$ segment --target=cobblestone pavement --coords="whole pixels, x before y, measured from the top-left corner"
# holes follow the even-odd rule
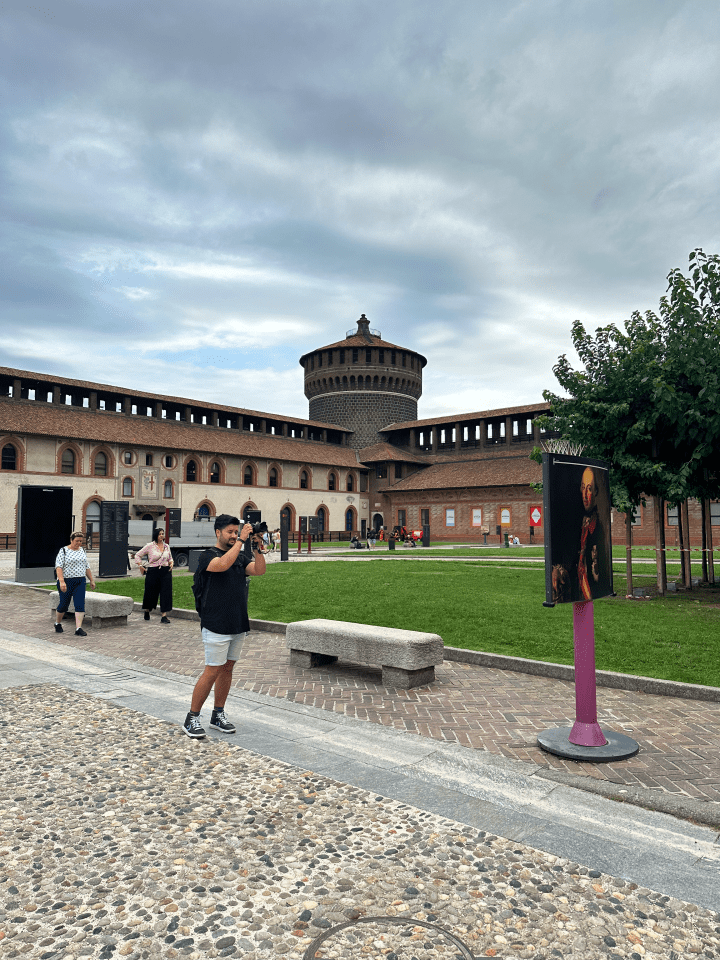
[[[87,694],[49,684],[3,690],[0,729],[3,770],[0,792],[5,815],[0,826],[0,954],[4,958],[89,958],[93,960],[231,956],[254,960],[276,957],[411,960],[494,957],[649,960],[720,956],[720,915],[524,845],[249,751],[224,740],[189,741],[174,723],[143,724],[141,714]]]
[[[448,741],[573,774],[618,784],[618,793],[639,788],[711,803],[714,809],[720,801],[720,704],[663,697],[607,688],[598,689],[599,723],[633,736],[642,748],[635,757],[617,764],[576,763],[546,754],[535,745],[537,733],[550,727],[570,725],[574,718],[574,689],[570,682],[446,661],[437,671],[435,684],[410,690],[388,690],[380,684],[380,669],[343,664],[309,670],[290,667],[283,637],[277,634],[253,632],[235,669],[235,687],[276,697],[439,740]],[[147,624],[139,614],[132,615],[128,626],[89,631],[86,638],[54,634],[45,596],[25,588],[0,585],[0,612],[5,629],[193,677],[202,671],[202,650],[197,622],[177,620],[164,627],[155,616]]]

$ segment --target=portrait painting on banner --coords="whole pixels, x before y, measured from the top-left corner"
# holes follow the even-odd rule
[[[613,594],[611,527],[611,506],[608,463],[604,461],[547,452],[543,457],[543,489],[545,534],[546,602],[557,603],[591,600]]]

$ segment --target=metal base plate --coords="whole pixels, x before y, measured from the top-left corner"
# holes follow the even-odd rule
[[[572,743],[568,740],[572,727],[561,727],[544,731],[537,738],[538,745],[547,752],[560,757],[577,761],[601,763],[627,759],[638,753],[639,745],[636,741],[625,735],[603,727],[602,732],[608,742],[603,746],[583,746]]]

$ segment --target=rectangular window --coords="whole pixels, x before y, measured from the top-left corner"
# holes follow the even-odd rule
[[[384,364],[385,360],[384,355],[385,352],[384,349],[379,349],[379,364]]]
[[[392,349],[391,354],[391,364],[394,365],[396,364],[396,351]]]
[[[642,507],[636,507],[633,509],[632,526],[642,526]]]
[[[401,479],[402,477],[402,463],[396,461],[395,466],[395,478],[397,479]]]
[[[328,350],[327,357],[327,365],[329,366],[333,364],[333,352],[332,350]]]
[[[352,362],[357,364],[359,356],[359,352],[358,348],[353,348],[352,351]]]
[[[397,514],[398,520],[398,525],[402,527],[406,525],[406,511],[403,509],[399,509]]]
[[[501,421],[500,426],[499,434],[501,438],[504,438],[506,434],[505,427],[505,421]]]
[[[512,433],[513,437],[515,437],[519,436],[519,421],[513,419],[512,424]]]
[[[376,467],[376,479],[383,479],[387,477],[387,465],[384,463],[379,463]]]
[[[318,367],[321,368],[322,366],[322,353],[319,353],[318,356]]]
[[[531,435],[533,431],[532,426],[532,420],[527,418],[526,423],[526,435]]]
[[[667,526],[678,526],[678,515],[679,509],[677,506],[673,506],[667,505]]]
[[[445,513],[445,527],[455,527],[455,508],[446,508]]]
[[[488,422],[487,427],[487,439],[489,440],[493,439],[493,424]]]
[[[372,356],[371,349],[366,347],[365,356],[366,363],[371,363],[372,361]]]
[[[472,513],[472,527],[482,527],[482,508],[473,508]]]
[[[344,365],[345,361],[345,349],[340,349],[339,354],[339,363]]]
[[[403,352],[402,355],[402,366],[405,367],[406,367],[407,363],[406,364],[407,357],[405,352]]]
[[[153,455],[151,454],[146,454],[145,457],[145,465],[148,466],[152,466],[153,464]]]
[[[430,514],[429,509],[421,509],[421,525],[426,526],[424,525],[429,525],[430,521]]]

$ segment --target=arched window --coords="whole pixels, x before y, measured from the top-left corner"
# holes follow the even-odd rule
[[[354,528],[354,512],[352,508],[350,508],[346,511],[345,520],[345,528],[347,532],[351,532]]]
[[[164,485],[164,489],[163,494],[164,498],[168,499],[173,498],[173,484],[172,480],[165,480]]]
[[[96,454],[94,462],[94,474],[97,476],[107,476],[107,458],[106,453],[100,452]]]
[[[133,494],[133,482],[132,478],[127,477],[123,479],[122,495],[124,496],[131,497]]]
[[[346,491],[353,491],[354,487],[354,479],[352,473],[348,473],[346,483]]]
[[[202,504],[198,509],[197,513],[198,517],[209,518],[210,514],[210,510],[208,504]]]
[[[303,470],[300,475],[300,489],[308,489],[308,476],[307,471]]]
[[[195,461],[192,459],[187,462],[186,467],[186,482],[195,482],[197,478],[197,466]]]
[[[75,474],[75,456],[74,451],[68,448],[63,451],[61,461],[61,473],[66,474]]]
[[[269,477],[269,487],[278,487],[278,470],[274,467],[270,469],[268,477]]]
[[[100,503],[96,499],[87,504],[85,515],[85,525],[86,535],[92,537],[95,533],[99,533],[100,525]]]
[[[17,453],[15,447],[11,444],[6,444],[2,450],[2,456],[1,465],[3,470],[17,470]]]
[[[326,529],[327,521],[327,512],[323,507],[319,507],[317,511],[318,523],[318,533],[324,533]]]
[[[251,465],[247,465],[244,469],[243,479],[244,485],[253,485],[253,469]]]
[[[220,464],[216,461],[212,463],[210,470],[210,482],[213,483],[220,484],[221,474]]]
[[[328,483],[328,489],[335,492],[337,484],[337,479],[335,473],[331,472],[329,476]]]

